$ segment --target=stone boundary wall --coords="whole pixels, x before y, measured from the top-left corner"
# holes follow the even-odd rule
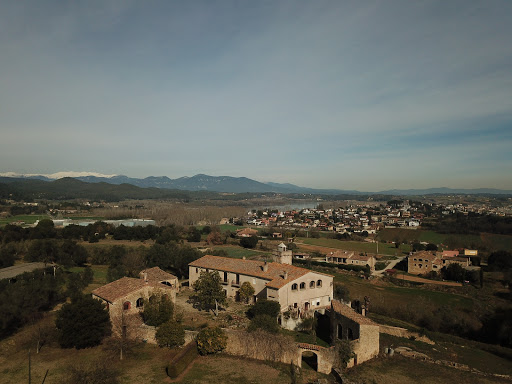
[[[414,337],[416,340],[424,342],[432,345],[436,343],[428,338],[428,337],[420,335],[419,333],[410,331],[404,328],[385,325],[379,325],[379,332],[381,333],[388,334],[393,336],[405,338],[409,338]]]
[[[156,327],[143,324],[139,328],[138,338],[148,343],[153,344],[157,344],[156,339]],[[198,331],[185,330],[185,341],[184,346],[195,340],[198,333]]]

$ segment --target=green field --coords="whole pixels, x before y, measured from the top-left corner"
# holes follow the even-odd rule
[[[349,251],[373,253],[377,253],[377,243],[360,242],[352,241],[345,241],[333,239],[327,239],[321,238],[317,239],[313,238],[299,238],[303,243],[308,245],[312,245],[330,248],[335,248]],[[388,255],[400,255],[404,253],[408,253],[411,247],[407,244],[403,244],[397,249],[394,244],[390,244],[378,243],[378,253]]]
[[[10,223],[18,221],[22,221],[26,223],[27,224],[32,224],[39,220],[45,219],[50,217],[46,215],[16,215],[18,216],[14,216],[5,218],[0,218],[0,226],[3,226]]]

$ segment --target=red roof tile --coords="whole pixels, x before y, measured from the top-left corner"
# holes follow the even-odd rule
[[[132,292],[142,288],[147,284],[141,279],[132,278],[124,277],[120,279],[93,290],[92,294],[97,296],[107,301],[112,303],[116,300],[123,297]]]
[[[153,282],[158,282],[177,279],[177,277],[169,273],[164,271],[158,267],[152,267],[154,268],[147,269],[140,272],[139,276],[143,279],[144,279],[144,273],[146,273],[146,277],[148,281]]]
[[[272,262],[267,263],[267,271],[262,271],[266,262],[251,260],[246,260],[206,255],[201,258],[190,263],[189,266],[198,267],[217,270],[235,273],[262,278],[269,281],[266,285],[269,287],[278,289],[290,282],[310,272],[316,273],[331,277],[333,276],[291,265]],[[283,279],[286,271],[288,275],[287,279]]]

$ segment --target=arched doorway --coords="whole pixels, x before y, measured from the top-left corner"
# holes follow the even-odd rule
[[[306,350],[307,351],[303,351],[301,356],[303,364],[301,364],[302,368],[305,369],[310,369],[316,371],[318,371],[318,357],[316,353],[315,352]]]

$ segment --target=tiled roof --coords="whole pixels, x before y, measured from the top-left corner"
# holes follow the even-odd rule
[[[245,260],[207,255],[206,255],[201,258],[190,263],[189,266],[198,267],[217,270],[257,277],[268,280],[267,287],[275,288],[279,289],[290,282],[311,272],[320,274],[331,277],[333,276],[291,265],[272,262],[267,263],[267,271],[263,271],[265,263],[261,261],[249,260]],[[288,275],[287,279],[283,279],[286,271]]]
[[[141,279],[132,278],[124,277],[120,279],[93,290],[92,294],[97,296],[107,301],[112,303],[116,300],[132,292],[140,289],[144,287],[146,283]]]
[[[177,279],[177,277],[169,273],[164,271],[158,267],[155,267],[141,271],[139,275],[143,280],[144,276],[144,273],[146,273],[147,280],[151,282],[158,282]]]
[[[354,255],[348,260],[354,260],[367,261],[371,259],[373,257],[368,255],[364,256],[358,255]]]
[[[332,300],[331,305],[334,311],[339,314],[361,325],[372,325],[379,326],[370,319],[358,313],[351,308],[337,300]]]

